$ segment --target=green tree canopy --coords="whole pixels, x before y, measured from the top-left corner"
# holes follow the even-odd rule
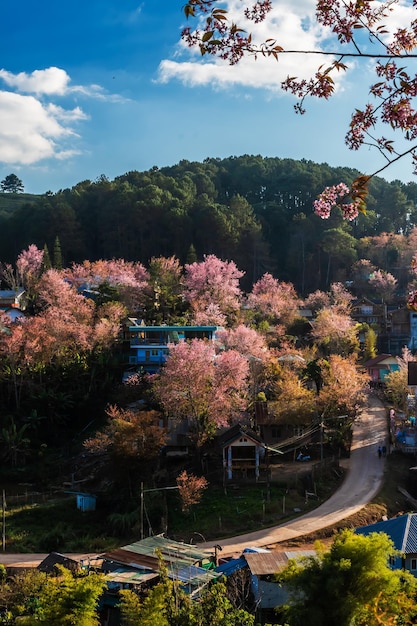
[[[395,554],[394,545],[387,535],[380,533],[373,533],[367,536],[354,534],[351,530],[343,530],[335,539],[329,551],[319,550],[317,556],[304,558],[300,561],[292,560],[287,567],[278,577],[279,581],[287,585],[290,591],[290,600],[284,611],[286,621],[291,626],[301,626],[307,624],[311,626],[349,626],[353,625],[370,626],[380,624],[414,624],[417,611],[414,601],[417,585],[416,579],[408,572],[401,570],[391,570],[388,564],[389,557]]]
[[[0,183],[0,187],[2,192],[11,193],[18,193],[24,191],[24,186],[21,180],[17,176],[17,175],[13,173],[6,176]]]

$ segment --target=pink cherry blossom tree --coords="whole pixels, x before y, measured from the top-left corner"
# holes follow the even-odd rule
[[[92,318],[94,310],[94,303],[78,293],[75,287],[71,285],[65,277],[65,273],[54,269],[50,269],[42,275],[41,279],[38,286],[38,304],[43,309],[49,309],[57,311],[63,320],[67,319],[72,321],[78,320],[84,323],[90,322]]]
[[[221,310],[219,305],[214,303],[209,303],[205,308],[200,310],[193,308],[193,320],[194,324],[199,325],[203,325],[223,327],[227,324],[227,317]]]
[[[292,284],[280,281],[275,278],[269,273],[265,273],[254,285],[252,291],[248,296],[247,301],[248,307],[258,313],[262,318],[288,326],[296,317],[301,303]]]
[[[382,270],[377,270],[373,271],[369,278],[369,284],[373,290],[376,295],[385,303],[390,301],[393,296],[398,283],[397,279],[390,273]]]
[[[177,478],[177,484],[181,501],[182,509],[183,513],[189,513],[191,506],[199,503],[202,497],[204,491],[208,486],[208,481],[202,476],[198,477],[183,470]]]
[[[28,282],[39,276],[42,266],[44,251],[39,249],[32,243],[28,248],[20,253],[17,259],[16,264],[17,271],[23,286],[26,286]]]
[[[332,283],[328,292],[324,292],[320,290],[313,292],[306,297],[304,303],[305,307],[313,309],[311,310],[316,313],[322,309],[333,307],[342,312],[350,313],[352,301],[354,297],[346,288],[342,283]]]
[[[10,264],[4,264],[0,263],[0,277],[11,289],[16,290],[20,287],[33,290],[35,284],[41,273],[44,251],[39,249],[32,243],[27,249],[22,251],[19,255],[16,262],[16,269]]]
[[[55,346],[56,354],[77,351],[87,351],[100,350],[112,346],[119,334],[121,318],[126,314],[126,308],[120,303],[111,301],[95,308],[94,302],[78,293],[75,287],[71,285],[65,277],[65,272],[52,269],[44,273],[39,283],[38,290],[38,301],[42,310],[40,314],[33,319],[39,324],[44,323],[50,328],[49,335],[55,337]]]
[[[112,302],[96,307],[93,302],[78,294],[75,288],[68,283],[61,271],[51,269],[42,275],[38,283],[37,314],[29,316],[18,323],[7,323],[7,332],[0,333],[0,375],[8,386],[17,412],[20,408],[23,391],[38,393],[47,386],[49,391],[53,391],[53,376],[56,375],[59,387],[61,373],[71,368],[89,379],[88,385],[91,389],[96,373],[94,358],[102,360],[103,353],[113,346],[119,334],[121,317],[127,313],[121,304]]]
[[[270,357],[270,353],[266,344],[265,337],[254,329],[242,324],[234,328],[219,330],[216,334],[218,344],[227,350],[234,350],[247,357],[254,357],[264,362],[268,361]]]
[[[331,304],[330,294],[321,290],[316,290],[307,296],[304,301],[304,305],[307,309],[311,309],[315,313]]]
[[[213,344],[195,339],[189,343],[185,342],[170,346],[170,351],[165,366],[152,382],[153,391],[168,417],[175,421],[188,421],[191,436],[198,447],[213,436],[217,428],[226,425],[239,416],[245,407],[248,370],[247,359],[232,349],[217,355]]]
[[[184,292],[185,299],[189,302],[193,312],[194,319],[201,319],[202,315],[210,311],[210,307],[217,306],[220,314],[232,318],[236,316],[240,308],[242,294],[239,285],[239,280],[244,274],[233,261],[224,261],[213,255],[206,255],[203,261],[185,265]],[[212,314],[215,309],[211,308]]]
[[[355,323],[348,313],[334,306],[327,308],[321,309],[314,320],[313,327],[311,334],[315,342],[320,345],[322,349],[326,354],[335,353],[347,355],[357,350],[358,348],[357,328]]]
[[[121,302],[127,306],[130,310],[134,310],[143,304],[144,296],[144,292],[148,285],[149,276],[148,272],[142,264],[138,262],[135,263],[126,261],[122,259],[114,259],[110,260],[100,260],[93,262],[85,261],[81,264],[73,264],[70,268],[63,270],[63,275],[69,283],[79,290],[82,285],[92,289],[96,289],[105,284],[116,289]]]

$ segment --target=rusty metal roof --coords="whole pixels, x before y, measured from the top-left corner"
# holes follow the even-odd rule
[[[106,560],[117,562],[126,565],[137,567],[142,567],[157,570],[159,561],[158,553],[160,553],[164,563],[177,569],[201,563],[210,559],[212,552],[199,549],[193,545],[168,539],[162,536],[155,536],[146,538],[142,540],[107,552],[103,555]]]
[[[243,555],[247,562],[252,574],[259,576],[273,574],[284,569],[288,562],[288,558],[284,552],[279,552],[261,553],[255,552],[253,553],[244,553]]]
[[[298,550],[294,551],[279,551],[266,553],[262,552],[244,552],[243,555],[247,562],[252,574],[258,576],[271,575],[283,570],[287,565],[289,560],[292,559],[298,560],[302,557],[307,557],[317,555],[316,551],[312,550]]]

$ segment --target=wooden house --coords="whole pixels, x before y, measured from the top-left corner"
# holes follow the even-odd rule
[[[103,555],[103,561],[102,570],[113,583],[121,581],[120,589],[130,579],[134,587],[143,583],[149,584],[150,580],[159,580],[160,558],[167,568],[167,572],[169,577],[180,582],[192,597],[197,597],[200,591],[217,577],[209,566],[212,562],[213,554],[209,551],[201,550],[194,545],[176,541],[158,535],[152,537],[148,537],[132,544],[110,550]]]
[[[395,355],[401,355],[404,346],[408,346],[412,350],[417,349],[417,313],[411,311],[405,307],[399,308],[388,308],[386,330],[378,334],[378,351]]]
[[[11,308],[15,308],[23,310],[25,309],[25,290],[22,288],[15,290],[0,290],[0,309],[5,310]]]
[[[373,327],[377,326],[381,330],[385,327],[386,315],[386,309],[384,304],[374,302],[367,298],[364,297],[357,300],[352,303],[351,317],[359,324],[363,324],[365,323]]]
[[[275,575],[283,570],[288,564],[290,559],[298,560],[303,557],[313,556],[317,553],[314,550],[304,551],[299,550],[295,551],[273,551],[247,548],[243,551],[242,556],[248,565],[251,577],[251,587],[256,607],[256,617],[263,623],[269,622],[274,623],[275,613],[275,607],[280,606],[288,602],[289,596],[288,590],[285,585],[279,585],[275,580]]]
[[[397,357],[390,354],[381,354],[363,363],[363,366],[366,370],[369,376],[371,382],[371,386],[379,386],[383,384],[386,376],[391,372],[399,370],[399,363]]]
[[[293,416],[290,422],[283,416],[275,416],[268,402],[258,402],[255,403],[255,427],[265,445],[271,448],[277,447],[281,449],[283,453],[288,452],[292,452],[314,441],[318,433],[318,427],[313,424],[311,420],[307,420],[302,416]]]
[[[265,445],[257,434],[248,427],[241,424],[236,424],[222,433],[217,439],[222,451],[222,458],[224,475],[227,480],[250,479],[258,480],[267,470],[266,456],[265,451]]]

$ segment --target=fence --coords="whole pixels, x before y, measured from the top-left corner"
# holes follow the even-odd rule
[[[42,503],[59,498],[63,498],[70,497],[63,493],[65,492],[58,490],[60,491],[36,492],[31,492],[27,491],[23,493],[16,494],[5,492],[5,498],[8,506],[14,505],[15,506],[29,504],[38,504]]]

